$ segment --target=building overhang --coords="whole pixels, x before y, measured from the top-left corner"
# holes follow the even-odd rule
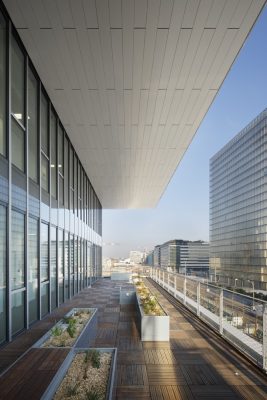
[[[135,208],[156,206],[220,87],[262,8],[266,0],[187,0],[134,0],[55,0],[51,1],[33,0],[4,0],[5,5],[66,130],[104,208]]]

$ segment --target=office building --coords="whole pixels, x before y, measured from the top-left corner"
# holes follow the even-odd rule
[[[101,244],[102,208],[136,208],[154,207],[158,202],[211,104],[263,6],[264,0],[244,2],[138,1],[71,1],[0,0],[0,252],[0,343],[7,341],[39,319],[101,275]]]
[[[144,265],[145,263],[145,265],[154,266],[154,251],[150,251],[147,255],[145,259]]]
[[[267,180],[267,110],[265,110],[227,144],[210,159],[210,262],[211,272],[214,280],[230,285],[252,287],[267,290]]]
[[[199,241],[172,240],[165,243],[160,246],[160,252],[161,256],[160,261],[160,267],[168,270],[184,274],[190,275],[207,276],[209,272],[209,245],[207,242]]]
[[[144,258],[144,253],[140,251],[136,251],[132,250],[131,252],[130,250],[130,263],[133,264],[141,264],[143,262]]]
[[[155,246],[153,254],[153,258],[154,266],[156,267],[160,267],[161,261],[160,262],[161,258],[161,252],[160,254],[161,249],[160,245],[156,245],[158,246]]]

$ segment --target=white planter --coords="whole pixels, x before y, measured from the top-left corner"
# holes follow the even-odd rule
[[[116,370],[117,352],[117,348],[87,348],[79,349],[81,348],[76,348],[71,350],[54,377],[50,384],[41,398],[41,400],[51,400],[55,394],[66,374],[74,358],[77,353],[85,352],[88,350],[97,350],[101,352],[108,353],[112,353],[112,358],[110,368],[105,400],[110,400],[115,399],[115,390],[116,392],[115,384]]]
[[[128,272],[112,272],[111,275],[111,280],[115,280],[131,282],[132,278],[132,273]]]
[[[134,290],[120,290],[120,304],[122,305],[135,304],[136,302],[136,291]]]
[[[140,333],[142,341],[169,341],[169,317],[167,314],[163,316],[157,316],[145,315],[141,302],[137,294],[136,296],[137,302],[137,309],[139,314],[140,326]]]
[[[84,348],[90,347],[93,343],[96,337],[97,325],[97,308],[74,308],[66,314],[64,318],[70,317],[76,312],[80,310],[90,311],[91,315],[89,319],[77,337],[75,341],[71,347],[75,347]],[[66,330],[67,326],[63,319],[61,319],[44,335],[31,347],[38,348],[43,347],[44,343],[49,340],[52,334],[52,330],[56,325]],[[65,347],[70,347],[69,345]],[[49,346],[52,347],[54,346]]]

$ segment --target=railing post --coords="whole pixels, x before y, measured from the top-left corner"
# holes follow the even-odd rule
[[[266,304],[262,306],[264,307],[263,310],[263,368],[266,372],[267,370],[267,306]]]
[[[199,318],[200,314],[200,282],[198,282],[197,289],[197,315]]]
[[[184,283],[183,281],[184,285],[183,283],[184,298],[184,304],[186,304],[186,277],[184,277]]]
[[[168,286],[168,290],[169,292],[170,285],[170,281],[169,272],[167,272],[167,275],[168,279],[167,280],[168,284],[167,282]]]
[[[219,326],[220,334],[223,335],[223,290],[221,287],[220,291],[219,304]]]

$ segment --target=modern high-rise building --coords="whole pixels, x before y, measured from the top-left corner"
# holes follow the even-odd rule
[[[202,241],[171,240],[166,242],[160,246],[160,267],[168,270],[190,275],[207,276],[209,272],[209,243]]]
[[[161,256],[160,251],[161,247],[162,246],[158,245],[156,246],[155,246],[153,254],[153,262],[155,267],[160,267],[161,260]]]
[[[210,265],[213,278],[229,285],[247,286],[267,290],[267,284],[267,110],[266,109],[217,153],[210,161]]]
[[[39,319],[101,275],[101,244],[102,208],[138,208],[153,207],[157,204],[264,5],[266,0],[239,1],[139,1],[135,0],[115,1],[72,0],[66,1],[12,0],[0,0],[0,342],[10,341],[17,334]]]
[[[129,256],[130,260],[130,263],[135,264],[141,264],[143,262],[144,258],[144,253],[140,251],[135,250],[131,250],[133,251],[130,251],[130,256],[129,254],[130,258]]]

